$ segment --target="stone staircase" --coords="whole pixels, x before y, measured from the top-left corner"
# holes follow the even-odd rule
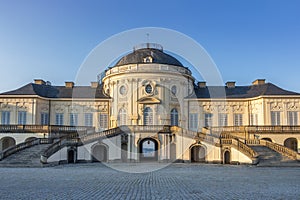
[[[43,166],[40,161],[40,158],[42,154],[51,144],[40,144],[24,149],[9,156],[1,161],[0,162],[0,167],[41,167]]]
[[[260,166],[300,166],[300,162],[296,161],[298,160],[293,160],[288,157],[284,156],[277,152],[265,146],[261,145],[252,145],[254,146],[250,146],[253,150],[257,152],[259,156],[259,161],[257,165]]]

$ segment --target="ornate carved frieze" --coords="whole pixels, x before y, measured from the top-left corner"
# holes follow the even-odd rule
[[[283,104],[280,102],[272,102],[271,101],[270,106],[271,111],[282,111],[283,109]]]

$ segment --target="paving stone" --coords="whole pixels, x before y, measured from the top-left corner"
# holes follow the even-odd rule
[[[0,181],[1,199],[298,199],[300,195],[300,168],[296,167],[263,167],[241,166],[208,165],[192,164],[173,164],[163,169],[147,173],[127,173],[118,171],[98,163],[90,163],[86,164],[66,165],[48,168],[0,168],[1,177]],[[120,163],[112,165],[125,165]],[[127,167],[132,167],[129,163]]]

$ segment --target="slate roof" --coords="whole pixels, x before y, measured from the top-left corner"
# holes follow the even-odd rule
[[[208,86],[204,88],[201,88],[197,86],[195,86],[195,94],[192,95],[186,98],[224,98],[225,94],[227,98],[249,98],[261,96],[284,95],[300,95],[300,93],[293,92],[285,90],[271,83],[266,83],[264,84],[259,85],[241,86],[236,86],[233,88],[229,88],[225,86]]]
[[[103,91],[102,89],[102,85],[96,88],[93,88],[89,86],[75,86],[72,88],[68,88],[64,86],[59,86],[43,85],[32,83],[30,83],[18,89],[11,91],[5,92],[0,94],[0,96],[7,95],[37,95],[41,97],[52,98],[100,98],[108,99],[111,97],[106,96]]]
[[[115,66],[130,64],[135,64],[144,63],[144,58],[148,56],[150,56],[153,58],[152,63],[155,63],[172,65],[184,67],[181,62],[180,63],[177,59],[170,55],[165,53],[161,50],[152,48],[143,48],[134,51],[123,57],[117,62]]]

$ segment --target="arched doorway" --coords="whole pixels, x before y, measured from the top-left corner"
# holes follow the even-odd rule
[[[107,147],[105,145],[101,144],[97,144],[92,147],[92,162],[107,162],[108,158],[107,152],[108,154]]]
[[[230,164],[231,161],[229,160],[231,159],[230,156],[230,151],[226,150],[224,153],[224,158],[223,163],[226,164]]]
[[[205,162],[206,160],[206,148],[202,145],[194,145],[191,149],[191,162]]]
[[[267,141],[272,142],[272,139],[270,138],[264,138],[260,139],[263,140]]]
[[[67,159],[68,163],[75,163],[76,162],[75,157],[75,150],[73,149],[69,149],[68,152]]]
[[[298,149],[298,143],[296,138],[289,138],[284,141],[284,146],[289,148],[295,151],[299,150]]]
[[[141,140],[139,144],[140,161],[158,161],[158,142],[154,139],[150,138],[146,138],[142,140]]]
[[[1,142],[1,151],[2,151],[12,146],[15,146],[16,144],[16,142],[14,138],[10,137],[4,137],[0,140]]]
[[[26,138],[25,141],[26,142],[36,139],[36,137],[28,137],[30,138]]]

